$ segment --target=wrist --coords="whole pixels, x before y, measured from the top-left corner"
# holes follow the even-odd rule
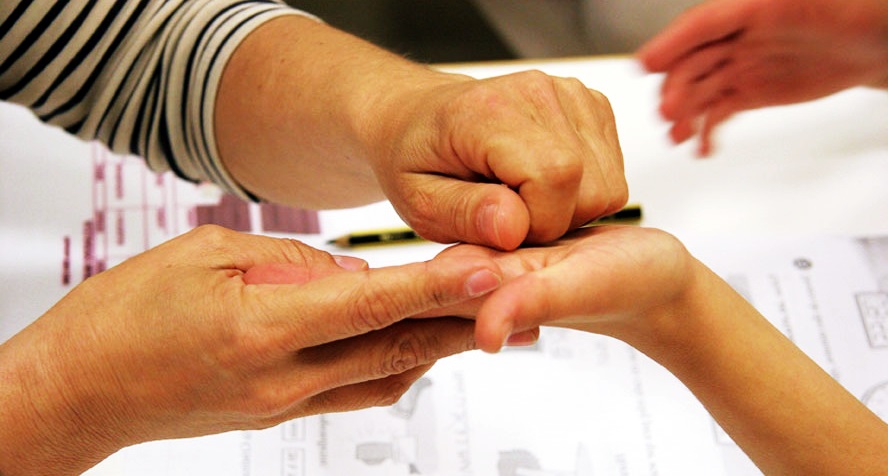
[[[377,174],[390,173],[392,160],[406,154],[411,154],[416,151],[404,149],[418,144],[430,150],[439,150],[438,144],[424,144],[429,140],[436,140],[441,127],[437,114],[450,86],[473,80],[467,76],[439,71],[425,65],[412,63],[401,58],[392,58],[393,65],[386,69],[386,73],[378,75],[364,84],[366,93],[360,96],[349,117],[355,120],[354,129],[370,166]]]
[[[712,334],[714,321],[729,312],[730,304],[725,300],[726,294],[722,286],[730,287],[703,264],[690,256],[686,278],[683,280],[684,286],[668,301],[647,310],[642,314],[626,321],[626,325],[611,335],[625,342],[667,367],[678,360],[695,359],[717,336]]]
[[[374,173],[392,154],[392,141],[407,122],[403,110],[418,110],[416,95],[434,85],[454,81],[458,76],[436,71],[379,48],[365,41],[312,19],[293,15],[270,20],[249,34],[233,53],[224,70],[217,93],[214,121],[219,154],[227,169],[241,186],[265,200],[309,208],[325,209],[358,206],[385,198]]]

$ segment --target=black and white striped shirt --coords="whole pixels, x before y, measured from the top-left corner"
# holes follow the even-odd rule
[[[1,0],[0,5],[0,98],[29,107],[43,122],[56,125],[86,140],[98,139],[118,153],[143,156],[152,170],[172,170],[187,180],[213,182],[243,198],[251,198],[230,177],[220,162],[214,136],[213,112],[217,88],[224,65],[237,45],[256,27],[275,16],[301,13],[275,1],[203,0]]]

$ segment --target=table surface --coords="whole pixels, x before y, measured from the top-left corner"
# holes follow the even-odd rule
[[[738,115],[717,132],[718,152],[706,160],[694,157],[695,144],[671,145],[667,138],[668,125],[657,114],[657,95],[661,77],[644,74],[630,58],[581,58],[537,63],[517,62],[482,64],[444,65],[440,68],[484,78],[534,67],[555,75],[576,77],[609,97],[617,120],[631,200],[644,206],[644,226],[660,227],[681,237],[756,235],[871,235],[888,233],[888,188],[883,184],[888,176],[888,92],[858,88],[811,103],[754,111]],[[62,227],[82,227],[77,201],[65,196],[67,188],[91,177],[91,148],[53,128],[42,127],[16,107],[0,104],[0,219],[0,259],[0,283],[7,294],[0,301],[0,310],[12,320],[36,317],[60,296],[38,297],[38,287],[51,283],[64,293],[57,283],[60,241]],[[279,434],[273,431],[211,437],[205,440],[155,443],[123,452],[96,469],[95,474],[121,474],[119,468],[143,468],[137,474],[207,474],[213,464],[227,468],[253,437],[254,451],[261,451],[260,442]],[[326,240],[346,232],[403,224],[386,202],[356,209],[321,212],[322,234],[304,239],[323,248]],[[376,266],[434,254],[437,245],[356,251]],[[669,453],[676,459],[702,457],[692,441],[706,440],[711,430],[704,414],[695,420],[702,426],[692,439],[675,439]],[[502,360],[497,364],[481,355],[447,363],[467,375],[484,365],[496,377],[512,367]],[[671,415],[684,421],[680,426],[688,426],[687,412],[701,413],[690,396],[682,394],[682,400],[657,400],[679,406],[657,413],[658,418]],[[646,381],[652,390],[666,385],[670,392],[682,392],[665,374],[651,374]],[[22,201],[39,200],[57,205],[38,214],[21,213]],[[515,432],[484,428],[491,433],[475,442],[495,444],[494,437],[508,440]],[[620,385],[633,383],[603,369],[604,377],[597,385]],[[593,439],[605,436],[577,423],[577,432]],[[529,371],[521,360],[514,367],[516,383]],[[77,200],[90,200],[90,187],[76,191]],[[477,395],[496,395],[505,380]],[[607,448],[604,439],[588,448]],[[148,466],[162,462],[164,467],[154,472]],[[604,398],[608,393],[595,390],[588,393]],[[495,410],[504,402],[486,402]],[[624,416],[635,419],[631,405]],[[537,371],[535,380],[553,369]],[[21,270],[46,276],[27,277]],[[4,328],[9,333],[19,324]],[[552,367],[563,372],[564,364]],[[611,352],[623,358],[630,354]],[[306,420],[309,429],[315,420]]]
[[[596,58],[572,58],[539,62],[521,61],[444,65],[439,68],[481,78],[506,74],[533,68],[558,76],[575,77],[609,97],[616,118],[631,201],[641,205],[645,216],[641,225],[663,229],[684,240],[715,236],[795,236],[818,235],[870,236],[888,234],[888,96],[886,91],[856,87],[817,101],[745,112],[733,117],[715,132],[716,152],[706,159],[697,157],[695,140],[676,146],[667,137],[669,125],[658,114],[658,94],[662,76],[647,74],[629,57],[600,57]],[[322,212],[323,240],[308,241],[322,248],[326,239],[355,231],[404,225],[387,202],[354,209]],[[440,247],[429,246],[425,249],[398,254],[386,249],[355,250],[373,265],[386,265],[433,255]]]

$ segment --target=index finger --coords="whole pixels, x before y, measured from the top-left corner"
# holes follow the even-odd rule
[[[272,286],[244,289],[256,296],[257,313],[282,347],[292,349],[307,348],[367,333],[430,310],[449,306],[481,296],[498,287],[502,281],[499,271],[491,261],[443,259],[436,259],[428,262],[336,274],[298,286]]]
[[[711,1],[692,8],[681,14],[661,32],[639,49],[636,55],[649,72],[664,72],[671,69],[679,61],[691,54],[712,44],[723,42],[741,34],[746,23],[745,3],[741,1]]]
[[[542,174],[529,176],[518,188],[518,193],[525,203],[529,217],[529,228],[526,241],[530,243],[544,243],[554,240],[566,233],[572,224],[577,205],[582,177],[581,164],[579,160],[574,158],[569,151],[561,154],[554,154],[541,164],[545,170]]]
[[[584,174],[584,162],[580,155],[582,149],[571,125],[562,120],[558,122],[561,130],[572,131],[570,136],[553,136],[550,128],[528,128],[522,137],[508,141],[490,150],[488,159],[491,169],[498,179],[516,191],[526,206],[529,218],[528,242],[535,243],[551,241],[563,235],[572,223],[580,193],[580,187]]]

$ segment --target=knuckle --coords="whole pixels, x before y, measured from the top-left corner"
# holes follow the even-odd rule
[[[557,99],[555,78],[539,70],[532,69],[476,82],[461,95],[458,100],[450,105],[460,111],[484,111],[485,116],[494,118],[513,114],[515,109],[514,100],[519,98],[523,101],[539,106],[553,103]]]
[[[567,88],[586,93],[584,92],[593,91],[586,87],[584,83],[575,77],[562,78]]]
[[[599,92],[588,88],[582,81],[575,77],[561,77],[556,79],[557,87],[569,97],[575,100],[581,100],[585,99],[597,102],[602,98],[606,100],[605,96]]]
[[[291,415],[297,409],[304,407],[321,389],[321,385],[312,378],[308,381],[302,380],[296,385],[279,380],[269,379],[252,383],[244,397],[244,413],[248,415],[249,419],[257,424],[264,422],[271,423],[279,422]]]
[[[584,165],[577,155],[570,153],[564,153],[560,154],[553,154],[546,163],[545,167],[542,171],[546,181],[551,187],[559,189],[569,189],[579,187],[584,173]]]
[[[465,204],[472,198],[452,188],[441,188],[441,184],[435,187],[406,187],[406,207],[398,207],[398,212],[415,232],[423,238],[440,243],[447,243],[455,241],[460,237],[464,237],[466,229]],[[441,226],[444,222],[451,226]]]
[[[436,287],[429,290],[429,295],[433,304],[433,308],[437,309],[445,307],[453,303],[454,300],[450,293]]]
[[[327,254],[311,248],[301,241],[293,239],[281,239],[277,243],[280,245],[285,256],[287,256],[291,263],[301,265],[307,265],[312,263],[316,252],[323,254]]]
[[[250,387],[244,398],[245,413],[249,415],[252,420],[257,421],[273,421],[286,411],[292,401],[292,397],[288,397],[281,389],[275,386],[256,383]]]
[[[412,383],[398,378],[387,379],[387,383],[376,397],[372,406],[383,407],[391,406],[395,404],[406,394]]]
[[[608,188],[600,191],[600,198],[597,202],[603,204],[599,213],[606,214],[615,213],[625,206],[629,198],[629,193],[628,186],[625,181],[610,180]]]
[[[209,257],[215,260],[230,261],[233,257],[235,248],[232,244],[232,239],[236,232],[217,225],[201,225],[183,235],[190,247],[199,249],[202,256]]]
[[[222,248],[226,243],[233,232],[221,226],[209,224],[205,224],[197,227],[187,233],[190,238],[202,246],[209,246],[215,248]]]
[[[422,266],[422,276],[434,276],[434,279],[416,280],[417,285],[421,287],[421,293],[414,294],[414,301],[411,305],[418,308],[423,307],[441,308],[451,304],[456,300],[455,293],[450,286],[455,282],[445,274],[440,272],[440,267],[434,267],[430,262],[418,263],[418,266]],[[463,281],[459,281],[461,285]]]
[[[431,350],[433,347],[426,336],[420,336],[417,332],[410,330],[401,330],[390,342],[385,358],[381,361],[380,374],[387,376],[400,374],[414,368],[431,360]]]
[[[478,213],[475,211],[478,206],[473,203],[477,200],[483,202],[484,198],[480,198],[469,193],[465,193],[457,196],[449,212],[446,223],[450,225],[447,229],[451,236],[441,237],[436,241],[443,242],[450,242],[464,240],[474,236],[478,233],[477,226],[477,221],[470,219]]]
[[[535,92],[542,92],[547,94],[555,92],[556,86],[556,78],[545,73],[537,69],[531,69],[518,73],[517,75],[520,81],[525,84],[528,85],[529,89]]]
[[[224,348],[229,349],[226,353],[226,360],[229,365],[247,368],[260,368],[289,350],[287,346],[288,342],[277,332],[271,330],[265,326],[255,326],[245,323],[238,322],[230,326],[234,328],[224,338],[220,339],[220,343],[224,343]],[[265,310],[255,310],[254,315],[265,319]]]
[[[629,197],[629,193],[628,186],[625,181],[617,184],[617,189],[612,195],[612,200],[611,202],[613,211],[614,211],[625,206],[628,201]]]
[[[266,430],[277,426],[286,421],[288,419],[281,416],[273,416],[275,417],[263,418],[258,418],[254,420],[249,429],[256,430]]]
[[[530,70],[521,73],[521,80],[524,84],[524,92],[526,100],[540,110],[545,111],[560,110],[559,91],[558,81],[561,79],[546,74],[538,70]]]
[[[372,291],[364,290],[356,295],[353,300],[351,323],[353,332],[362,333],[383,328],[391,324],[391,315],[400,315],[401,304],[391,291],[383,289],[377,289]]]
[[[409,205],[406,209],[402,211],[406,216],[406,221],[422,236],[427,236],[431,231],[431,225],[440,221],[438,218],[440,207],[439,201],[430,193],[425,189],[421,187],[407,187],[406,201]]]
[[[608,110],[613,110],[609,98],[603,93],[595,89],[587,88],[577,80],[579,84],[584,90],[589,98],[594,102],[600,104],[598,105],[605,108]]]

